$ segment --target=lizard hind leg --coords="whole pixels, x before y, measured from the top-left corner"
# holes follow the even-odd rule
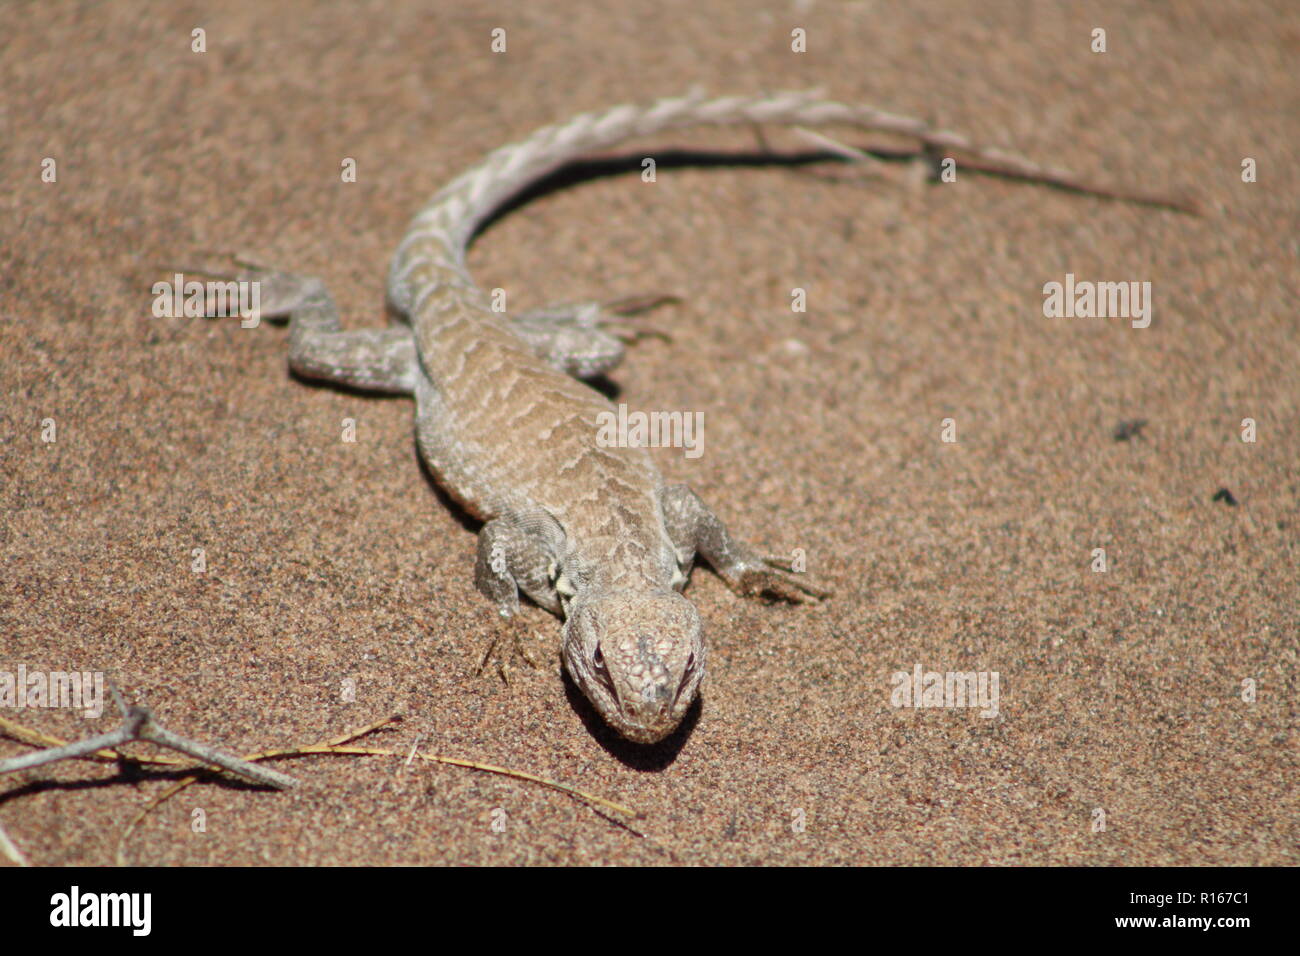
[[[418,370],[416,349],[413,334],[408,326],[396,325],[381,329],[342,330],[337,307],[320,279],[273,271],[257,271],[240,274],[239,280],[258,283],[262,316],[272,320],[288,320],[290,330],[289,365],[299,375],[364,390],[400,394],[413,394]]]

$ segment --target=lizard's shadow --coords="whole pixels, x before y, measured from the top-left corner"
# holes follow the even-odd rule
[[[413,441],[411,445],[411,450],[422,475],[440,502],[445,508],[462,526],[465,530],[477,535],[484,523],[470,514],[442,488],[434,474],[419,451],[418,444]]]

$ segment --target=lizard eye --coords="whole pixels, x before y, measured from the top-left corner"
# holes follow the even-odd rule
[[[696,660],[694,652],[691,652],[686,662],[685,669],[687,673],[691,672],[694,668]]]
[[[594,651],[593,658],[593,662],[596,668],[603,670],[605,669],[605,663],[602,650],[599,644],[597,644]]]

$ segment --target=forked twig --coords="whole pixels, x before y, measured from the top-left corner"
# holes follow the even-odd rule
[[[63,747],[68,745],[66,740],[39,732],[0,716],[0,734],[35,747]],[[113,763],[118,763],[125,759],[134,763],[165,766],[188,766],[190,762],[172,757],[124,755],[112,750],[103,749],[79,755],[83,759]]]
[[[167,730],[157,723],[148,709],[140,706],[126,708],[123,724],[114,731],[72,743],[48,748],[0,761],[0,774],[26,769],[61,760],[95,755],[102,751],[111,751],[125,744],[138,741],[153,743],[182,753],[241,776],[257,784],[283,789],[297,784],[296,779],[277,771],[259,767],[209,745],[186,738]]]

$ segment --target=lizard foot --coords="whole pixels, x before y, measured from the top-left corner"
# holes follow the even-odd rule
[[[668,334],[633,317],[667,302],[678,301],[677,297],[662,295],[640,295],[601,303],[592,301],[555,304],[517,314],[511,321],[512,331],[530,345],[536,354],[554,368],[581,379],[589,379],[609,372],[622,362],[626,346],[646,337],[668,338]]]
[[[830,596],[831,592],[808,581],[804,574],[792,571],[782,560],[771,557],[763,557],[760,564],[756,562],[744,564],[724,576],[733,589],[745,596],[761,596],[766,594],[791,603],[813,603]]]
[[[507,686],[511,686],[511,665],[514,660],[520,659],[532,669],[536,669],[540,664],[529,654],[525,640],[528,633],[527,629],[518,613],[509,615],[500,615],[476,670],[476,675],[482,675],[490,663],[495,664],[496,671]]]

